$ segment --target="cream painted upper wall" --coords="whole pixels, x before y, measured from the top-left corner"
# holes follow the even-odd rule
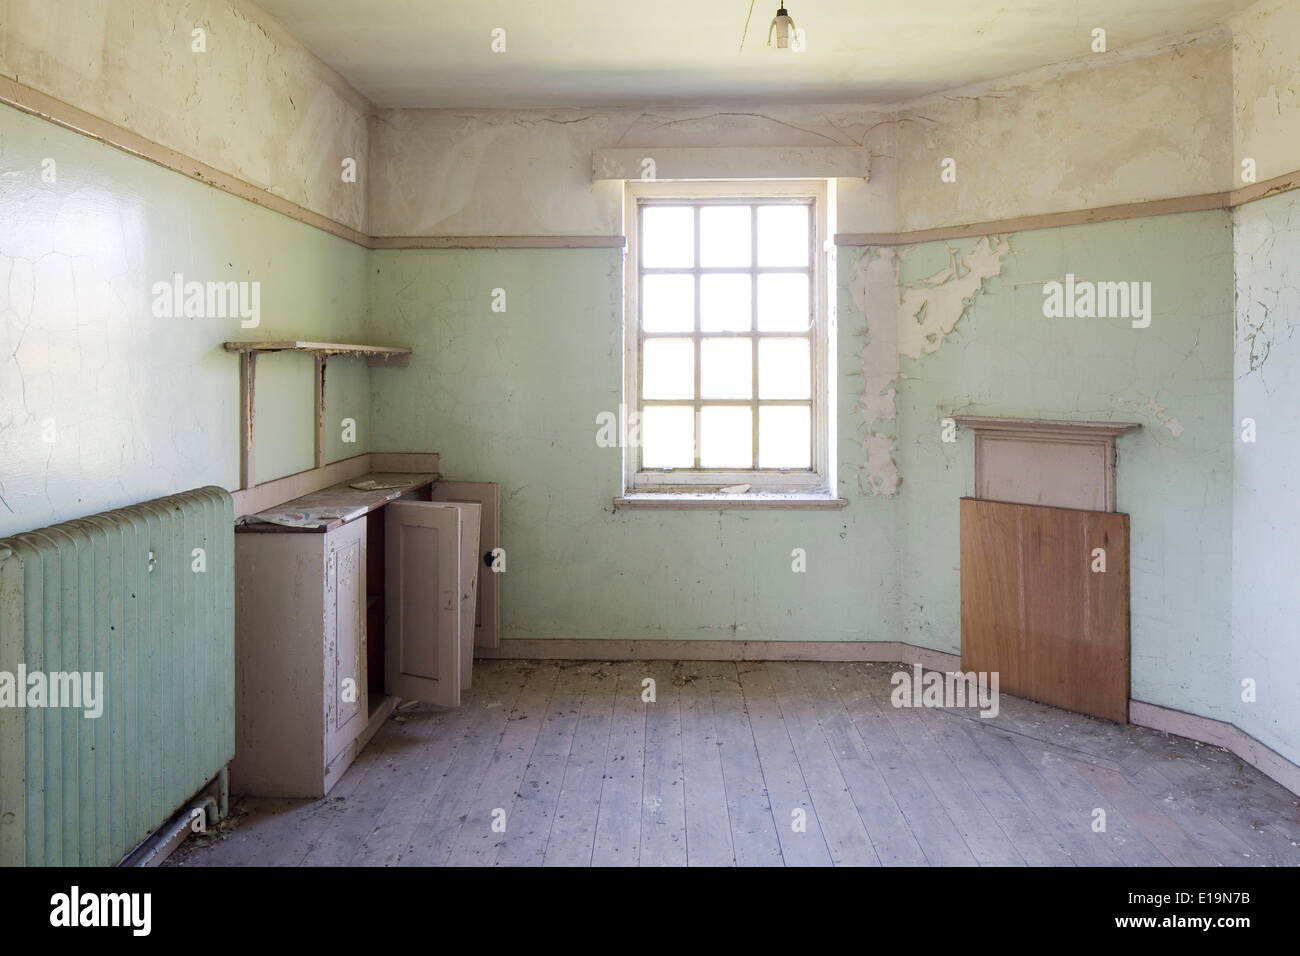
[[[1234,45],[1234,139],[1237,185],[1244,185],[1240,179],[1241,163],[1246,157],[1255,159],[1257,180],[1261,181],[1293,172],[1300,167],[1300,5],[1293,0],[1263,0],[1231,21]]]
[[[0,0],[0,73],[325,216],[362,231],[367,227],[364,165],[368,155],[368,102],[280,27],[264,10],[237,0]],[[341,163],[346,156],[356,159],[361,167],[356,184],[342,182]],[[192,30],[206,31],[206,52],[192,52]]]
[[[591,153],[596,147],[866,144],[872,154],[871,182],[840,180],[837,230],[844,233],[905,231],[1225,191],[1233,187],[1232,46],[1226,29],[1148,54],[1108,54],[890,108],[866,106],[628,110],[392,110],[379,113],[372,134],[371,223],[375,235],[611,235],[621,232],[621,185],[590,180]],[[957,183],[940,182],[940,163],[946,156],[957,160]]]
[[[1228,33],[1220,31],[1147,57],[1123,59],[1106,54],[1064,67],[1038,70],[976,88],[953,91],[906,105],[899,113],[899,231],[904,231],[1209,193],[1232,188],[1232,59]],[[957,182],[940,182],[940,163],[948,156],[956,160]]]
[[[893,129],[888,112],[846,107],[791,107],[760,109],[716,107],[645,110],[383,110],[373,125],[370,193],[372,232],[376,235],[416,236],[551,235],[621,235],[622,184],[611,181],[591,182],[592,152],[601,147],[788,146],[864,145],[872,155],[870,182],[842,179],[839,184],[840,231],[888,231],[893,223]]]

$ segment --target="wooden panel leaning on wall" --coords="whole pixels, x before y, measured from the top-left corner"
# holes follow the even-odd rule
[[[1000,690],[1078,712],[1126,723],[1128,718],[1130,658],[1129,639],[1129,516],[1121,513],[1088,511],[962,498],[960,505],[962,671],[999,672]]]

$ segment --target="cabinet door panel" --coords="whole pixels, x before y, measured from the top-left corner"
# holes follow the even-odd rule
[[[397,500],[385,506],[386,688],[389,694],[444,706],[459,706],[461,685],[460,586],[461,511],[454,506],[428,502]]]
[[[481,504],[479,558],[475,563],[477,573],[476,596],[474,611],[474,645],[483,648],[499,648],[499,573],[489,561],[500,544],[499,484],[488,482],[455,482],[439,481],[434,486],[432,496],[435,501],[476,502]],[[504,567],[499,561],[495,567]]]
[[[353,522],[329,534],[326,539],[325,624],[325,679],[326,757],[327,763],[353,741],[364,723],[367,710],[367,682],[365,670],[365,522]]]
[[[460,587],[459,626],[461,653],[461,690],[470,688],[475,638],[475,610],[479,572],[479,552],[481,507],[478,503],[462,502],[448,502],[461,511],[460,558]]]

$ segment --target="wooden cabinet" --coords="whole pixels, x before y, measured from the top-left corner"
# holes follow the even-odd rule
[[[230,770],[235,793],[289,797],[319,797],[327,793],[403,697],[443,706],[457,706],[471,675],[484,545],[497,546],[495,506],[485,523],[483,501],[496,505],[496,485],[467,486],[477,501],[430,501],[434,475],[375,475],[291,501],[246,519],[236,536],[236,755]],[[382,682],[369,672],[372,660],[383,661]],[[486,523],[491,535],[479,536]]]
[[[325,546],[323,618],[324,640],[323,666],[324,670],[323,700],[325,729],[325,759],[327,767],[356,739],[368,718],[366,662],[366,523],[358,519],[326,534]]]

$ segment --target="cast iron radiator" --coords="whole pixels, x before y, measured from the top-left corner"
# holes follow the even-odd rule
[[[234,654],[233,501],[225,489],[206,487],[0,540],[0,865],[115,865],[219,773],[234,754]],[[44,680],[44,706],[37,692]]]

